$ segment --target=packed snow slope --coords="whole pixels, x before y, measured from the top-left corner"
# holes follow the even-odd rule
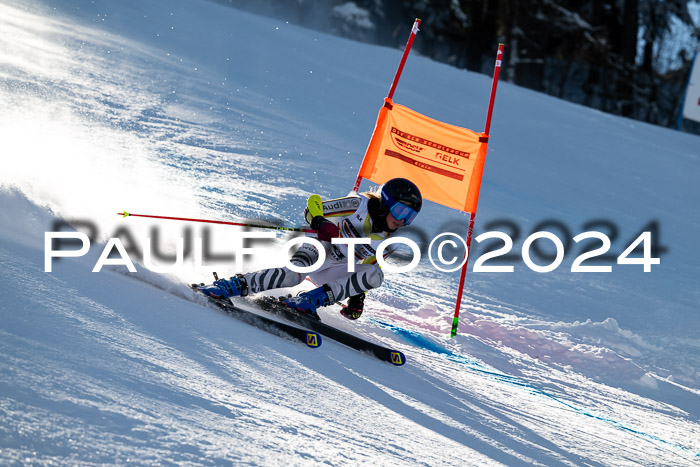
[[[384,286],[368,295],[365,314],[354,324],[340,317],[336,306],[322,311],[324,321],[405,352],[409,363],[397,368],[327,340],[316,350],[242,323],[204,304],[185,284],[211,281],[210,269],[233,274],[236,228],[119,217],[118,212],[229,220],[250,219],[300,227],[306,198],[314,192],[328,198],[348,194],[402,51],[351,42],[203,1],[0,1],[0,393],[0,463],[186,463],[445,465],[532,464],[555,465],[697,465],[700,460],[700,272],[698,265],[700,138],[596,112],[503,83],[499,87],[475,233],[501,230],[514,238],[509,257],[485,265],[514,265],[514,272],[468,272],[458,336],[449,339],[458,276],[438,271],[426,258],[411,273],[387,273]],[[411,55],[394,100],[441,121],[482,130],[491,79]],[[550,231],[562,240],[567,255],[556,270],[539,274],[526,266],[520,248],[532,231]],[[466,216],[428,202],[409,235],[421,243],[447,231],[465,235]],[[91,237],[91,251],[80,257],[54,259],[45,273],[45,232],[70,230],[65,221]],[[612,272],[570,272],[577,255],[600,246],[600,241],[573,242],[575,235],[594,229],[611,238],[609,255],[582,264],[612,266]],[[616,264],[616,259],[643,230],[650,231],[660,263],[644,273],[642,265]],[[121,238],[138,272],[113,264],[92,273],[109,238]],[[245,262],[244,270],[281,264],[286,236],[279,234]],[[181,237],[190,254],[195,239],[207,244],[209,255],[203,266],[189,254],[180,267],[166,274]],[[503,244],[494,240],[473,245],[470,270],[482,254]],[[148,248],[162,259],[146,268]],[[537,240],[539,248],[551,254],[551,241]],[[532,255],[538,265],[552,260]],[[447,257],[461,253],[446,247]]]

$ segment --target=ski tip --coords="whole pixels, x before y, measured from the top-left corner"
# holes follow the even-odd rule
[[[396,366],[401,366],[405,364],[406,360],[405,356],[402,352],[395,350],[391,350],[390,353],[390,363],[391,363]]]
[[[313,348],[317,348],[321,346],[322,342],[322,340],[321,335],[315,332],[310,332],[310,331],[306,333],[306,345],[309,347]]]
[[[131,216],[129,215],[131,214],[125,211],[121,212],[116,214],[119,215],[121,215],[123,217]]]

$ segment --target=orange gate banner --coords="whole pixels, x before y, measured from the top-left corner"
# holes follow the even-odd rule
[[[424,198],[449,207],[472,213],[476,212],[487,147],[488,138],[485,134],[437,121],[391,101],[386,97],[384,106],[380,109],[376,126],[359,172],[359,176],[380,184],[397,177],[409,179],[418,186]]]

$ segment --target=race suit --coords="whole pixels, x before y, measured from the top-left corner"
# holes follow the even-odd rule
[[[376,261],[376,251],[380,243],[389,236],[389,232],[372,232],[372,220],[368,209],[369,199],[364,193],[322,202],[324,217],[338,226],[341,238],[366,238],[370,240],[369,244],[354,245],[355,273],[348,272],[348,245],[321,241],[326,251],[326,261],[316,270],[307,276],[317,285],[327,284],[333,293],[333,302],[340,301],[380,286],[383,281],[383,273]],[[301,283],[306,275],[292,271],[286,267],[262,270],[244,275],[251,294],[271,289],[292,287]],[[290,259],[290,263],[298,267],[307,267],[316,263],[319,257],[319,253],[315,246],[305,242]],[[307,208],[305,215],[307,222],[312,222]],[[391,246],[386,249],[385,257],[391,252]]]

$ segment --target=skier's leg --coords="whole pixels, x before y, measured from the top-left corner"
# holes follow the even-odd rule
[[[211,285],[200,288],[203,293],[218,298],[227,298],[235,296],[245,296],[252,293],[256,293],[271,289],[291,287],[298,285],[306,276],[293,271],[286,267],[265,269],[260,271],[234,276],[229,279],[222,279],[215,282]],[[307,267],[315,264],[319,257],[319,253],[313,245],[303,244],[289,261],[297,267]]]
[[[245,274],[244,277],[249,289],[249,293],[256,293],[272,289],[292,287],[301,283],[307,275],[295,272],[286,267],[266,269],[256,272]],[[294,266],[301,267],[307,267],[315,264],[319,257],[319,253],[313,245],[307,244],[303,244],[292,257],[290,261]]]
[[[320,287],[285,300],[286,305],[309,314],[315,315],[318,307],[323,307],[350,297],[362,295],[368,290],[379,287],[383,281],[383,273],[377,264],[357,264],[355,272],[348,275],[347,270],[345,277],[327,282]],[[327,272],[329,276],[335,276],[336,266],[325,270],[322,274],[315,274],[313,280],[318,281],[322,280],[323,274]],[[363,311],[359,310],[352,319],[358,318]],[[341,267],[348,267],[342,263]]]
[[[338,279],[326,282],[333,294],[335,301],[341,301],[347,298],[362,294],[367,291],[381,286],[383,279],[383,273],[380,267],[376,264],[355,264],[356,272],[350,274]]]

